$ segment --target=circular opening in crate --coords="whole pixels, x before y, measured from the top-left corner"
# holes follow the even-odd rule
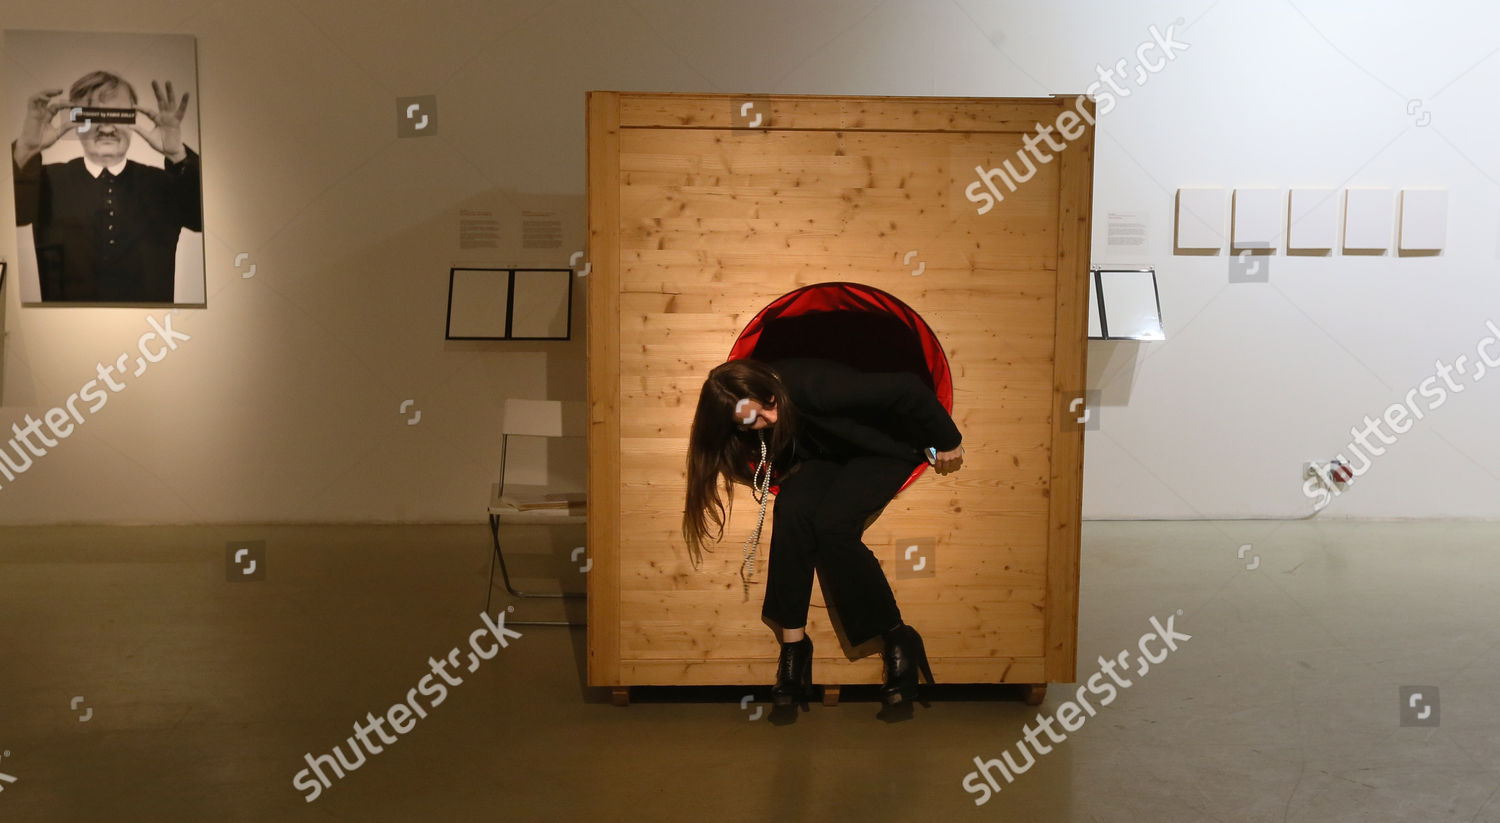
[[[812,284],[785,294],[761,310],[744,329],[733,346],[728,359],[751,358],[768,362],[783,357],[815,357],[837,361],[866,372],[908,371],[921,379],[936,395],[944,408],[952,413],[952,378],[943,349],[930,327],[915,310],[894,296],[870,286],[846,282]],[[909,486],[928,465],[919,464],[901,488]]]

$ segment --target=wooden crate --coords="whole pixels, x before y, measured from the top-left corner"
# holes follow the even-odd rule
[[[757,505],[741,486],[723,543],[695,573],[679,531],[685,495],[685,452],[692,413],[706,373],[724,360],[743,327],[768,303],[800,286],[838,281],[862,283],[893,294],[919,312],[941,340],[953,375],[953,417],[965,439],[965,466],[944,478],[928,470],[890,504],[864,537],[887,571],[906,621],[921,631],[939,683],[1039,683],[1074,680],[1083,433],[1068,405],[1084,390],[1093,141],[1092,102],[1073,98],[917,98],[592,92],[588,96],[588,320],[589,475],[588,680],[594,686],[727,684],[761,686],[774,682],[776,639],[760,618],[771,515],[761,541],[762,562],[747,602],[739,578],[740,548],[754,523]],[[1074,109],[1087,113],[1081,134],[983,215],[964,192],[986,170],[1017,159],[1027,137]],[[817,586],[808,627],[817,651],[815,679],[822,684],[879,683],[879,655],[851,660],[833,633]],[[898,548],[919,537],[937,541],[934,577],[897,577]],[[737,115],[747,101],[763,120],[753,127]]]

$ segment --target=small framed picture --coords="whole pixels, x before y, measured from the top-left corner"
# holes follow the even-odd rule
[[[1093,267],[1091,271],[1091,299],[1088,337],[1092,339],[1149,341],[1165,340],[1154,268]]]
[[[572,269],[476,268],[450,268],[450,283],[445,338],[451,340],[571,340],[571,302],[574,273]]]

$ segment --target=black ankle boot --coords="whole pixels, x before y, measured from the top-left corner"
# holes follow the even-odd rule
[[[884,655],[885,681],[881,691],[882,700],[888,707],[917,699],[919,686],[918,667],[930,683],[935,683],[927,659],[923,642],[919,634],[909,626],[904,624],[884,633],[885,645]]]
[[[777,681],[772,690],[773,702],[775,706],[787,706],[808,701],[811,697],[812,687],[812,666],[813,648],[810,638],[804,636],[801,640],[791,643],[782,643],[777,669]]]

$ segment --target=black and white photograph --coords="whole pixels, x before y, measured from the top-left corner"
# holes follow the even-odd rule
[[[195,39],[184,35],[104,34],[7,30],[4,34],[13,187],[23,303],[116,305],[129,304],[201,305],[204,301],[202,177],[197,108]]]

